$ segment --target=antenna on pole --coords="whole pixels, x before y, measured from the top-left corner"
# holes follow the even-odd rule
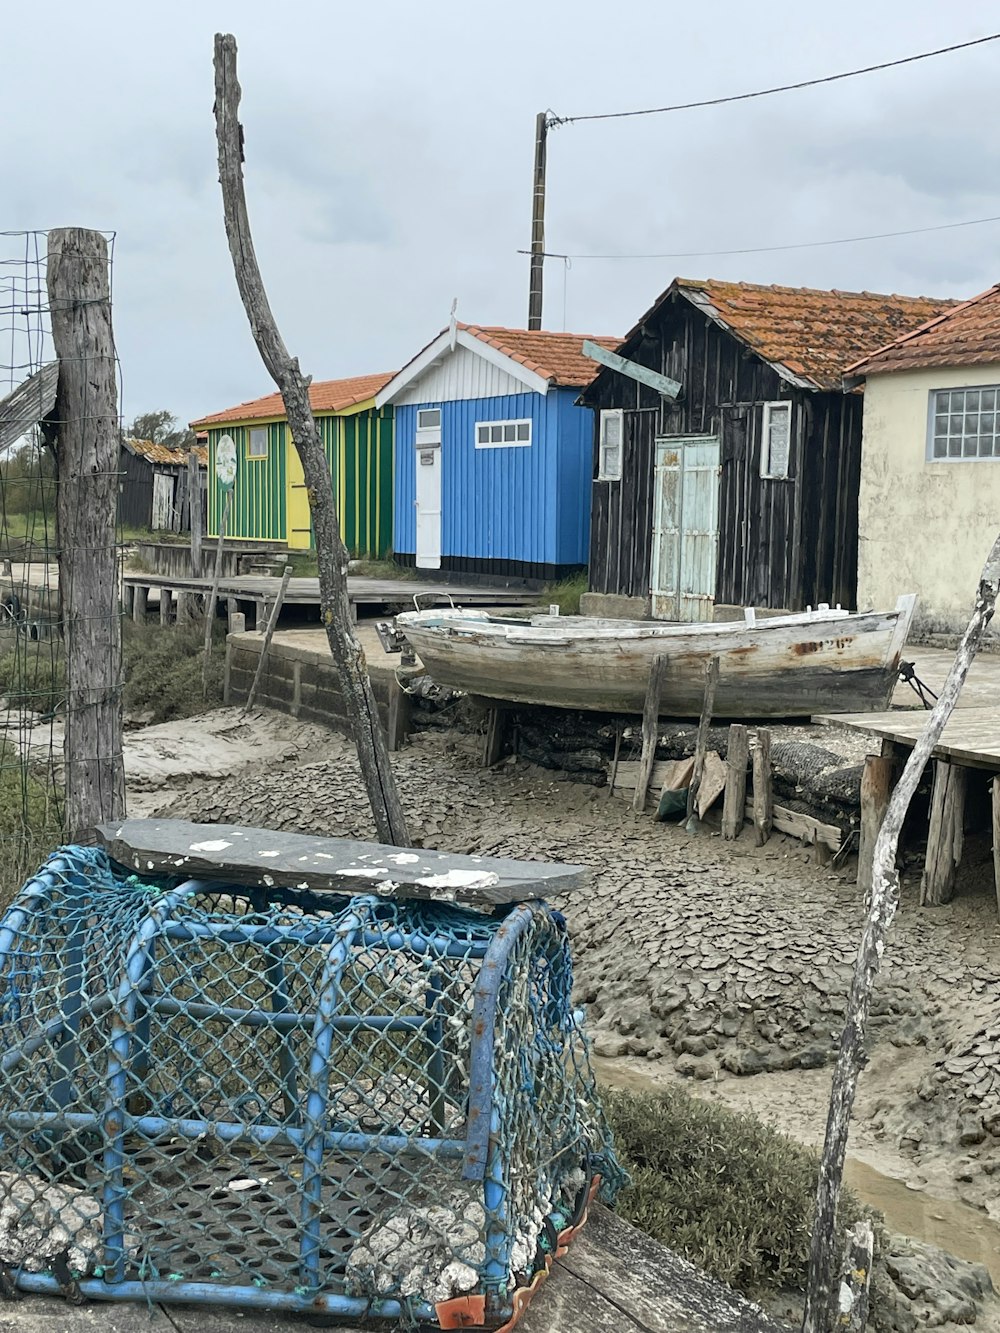
[[[536,122],[532,208],[532,223],[529,282],[528,330],[537,330],[542,328],[543,288],[545,189],[546,183],[546,143],[549,124],[549,111],[537,113]]]
[[[457,344],[457,311],[458,299],[457,297],[452,300],[449,319],[450,350],[454,351]]]

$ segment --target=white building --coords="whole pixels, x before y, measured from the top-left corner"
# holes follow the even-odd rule
[[[916,592],[920,598],[915,625],[920,632],[953,634],[966,628],[984,561],[1000,529],[1000,283],[851,366],[847,372],[848,382],[865,384],[859,514],[858,607],[891,606],[899,593]]]

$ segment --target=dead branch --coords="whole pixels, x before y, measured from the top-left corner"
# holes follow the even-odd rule
[[[300,457],[309,494],[318,566],[322,618],[348,715],[352,722],[363,777],[380,841],[404,846],[407,841],[406,824],[362,648],[353,629],[347,585],[348,554],[341,539],[328,462],[312,414],[308,392],[310,378],[302,375],[297,360],[290,356],[281,337],[267,299],[251,236],[243,183],[243,134],[238,115],[241,92],[237,77],[237,46],[233,35],[215,35],[215,119],[226,230],[241,298],[262,360],[281,393],[292,438]]]
[[[984,567],[977,592],[975,607],[940,696],[894,790],[874,847],[870,904],[857,957],[833,1081],[823,1153],[820,1167],[802,1333],[830,1333],[836,1326],[835,1299],[840,1248],[835,1235],[837,1203],[842,1180],[850,1120],[859,1074],[866,1060],[863,1044],[874,982],[885,948],[887,934],[898,905],[899,889],[896,854],[904,819],[925,767],[954,708],[985,631],[993,615],[1000,590],[1000,540],[998,536]]]

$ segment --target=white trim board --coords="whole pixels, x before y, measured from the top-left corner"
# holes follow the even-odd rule
[[[412,389],[437,366],[445,361],[460,348],[485,362],[509,377],[525,390],[545,396],[550,388],[549,381],[465,330],[459,329],[455,336],[450,329],[445,329],[425,348],[395,375],[375,396],[375,406],[379,409],[386,405],[398,402],[407,390]],[[435,393],[427,399],[434,402],[459,400],[458,394],[450,399]],[[492,396],[475,394],[470,397]]]

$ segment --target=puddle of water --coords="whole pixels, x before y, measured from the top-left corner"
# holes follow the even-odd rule
[[[900,1180],[886,1176],[864,1162],[848,1157],[845,1167],[845,1180],[864,1201],[883,1212],[890,1231],[934,1244],[962,1259],[983,1264],[989,1271],[996,1287],[1000,1291],[1000,1227],[982,1212],[958,1201],[945,1201],[909,1188]]]
[[[966,1261],[982,1263],[990,1273],[996,1288],[1000,1291],[1000,1227],[984,1213],[964,1203],[939,1199],[924,1192],[909,1189],[902,1180],[887,1176],[863,1161],[848,1156],[845,1166],[845,1179],[863,1201],[882,1212],[889,1231],[933,1244]],[[598,1080],[611,1086],[639,1092],[656,1091],[659,1084],[655,1077],[639,1069],[630,1068],[616,1060],[594,1057],[594,1065]]]

